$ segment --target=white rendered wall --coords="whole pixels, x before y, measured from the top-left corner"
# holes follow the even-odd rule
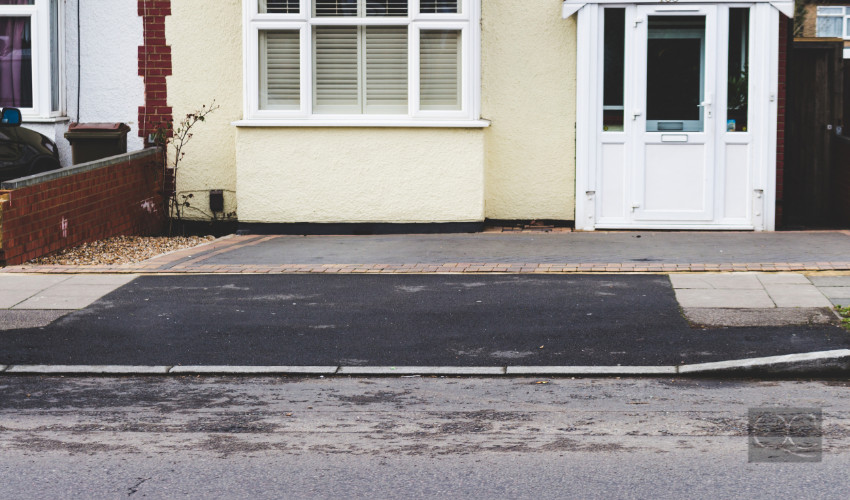
[[[55,141],[58,145],[63,166],[71,165],[70,143],[63,137],[70,121],[90,122],[123,122],[131,127],[128,137],[128,151],[143,149],[143,139],[138,136],[138,108],[144,105],[144,86],[142,77],[138,75],[138,47],[143,44],[143,23],[138,14],[138,1],[134,0],[64,0],[65,86],[66,119],[59,119],[54,123],[26,123],[25,126],[45,135]],[[79,1],[80,5],[80,58],[78,58],[77,7]],[[78,104],[78,61],[80,62],[79,81],[80,98]]]

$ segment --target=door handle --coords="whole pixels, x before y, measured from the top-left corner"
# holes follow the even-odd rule
[[[712,107],[712,95],[709,95],[706,99],[699,104],[698,103],[698,107],[702,107],[705,109],[706,115],[707,118],[711,118],[712,114],[711,105]]]
[[[638,117],[642,115],[642,111],[640,110],[635,109],[632,113],[633,115],[633,121],[637,119]]]

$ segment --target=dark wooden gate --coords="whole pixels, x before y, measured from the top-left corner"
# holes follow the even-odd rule
[[[783,226],[787,228],[846,226],[850,221],[844,220],[839,209],[841,195],[833,188],[847,165],[842,165],[837,156],[838,141],[836,135],[843,128],[844,88],[843,40],[822,39],[795,39],[788,54],[785,150],[785,164],[783,180]]]

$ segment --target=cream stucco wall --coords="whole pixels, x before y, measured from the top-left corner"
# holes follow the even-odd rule
[[[174,0],[172,4],[172,15],[166,18],[166,37],[172,51],[172,75],[168,79],[168,100],[173,109],[175,122],[214,100],[220,109],[208,116],[207,120],[193,128],[194,135],[185,150],[186,154],[178,174],[178,192],[195,195],[191,203],[208,212],[208,190],[213,189],[224,189],[225,212],[236,211],[236,130],[231,123],[242,118],[243,86],[242,71],[242,0]],[[186,217],[206,219],[206,215],[187,209]]]
[[[482,117],[492,121],[491,127],[485,131],[486,167],[486,217],[494,219],[550,219],[573,220],[575,203],[576,25],[574,16],[567,20],[561,18],[561,0],[526,0],[519,8],[514,0],[482,0]]]
[[[484,148],[482,131],[461,129],[259,128],[239,128],[237,144],[239,216],[241,222],[448,222],[481,221],[484,214],[483,179]]]
[[[167,37],[173,53],[174,75],[169,80],[169,99],[177,118],[214,97],[222,108],[199,127],[186,156],[178,187],[179,191],[198,191],[194,196],[206,208],[205,190],[226,188],[226,211],[237,209],[240,222],[440,222],[481,221],[484,217],[502,219],[572,219],[574,214],[575,22],[560,18],[560,0],[528,0],[519,8],[514,0],[482,0],[482,117],[493,121],[487,129],[381,128],[237,128],[229,123],[242,118],[242,13],[240,0],[219,0],[211,10],[205,0],[181,0],[173,2],[173,14],[167,21]]]

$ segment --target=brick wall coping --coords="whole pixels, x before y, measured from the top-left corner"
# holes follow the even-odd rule
[[[150,156],[154,156],[158,149],[152,147],[136,151],[113,156],[56,170],[30,176],[3,182],[0,185],[0,189],[5,190],[13,190],[85,172],[116,164],[129,162],[133,160]]]

